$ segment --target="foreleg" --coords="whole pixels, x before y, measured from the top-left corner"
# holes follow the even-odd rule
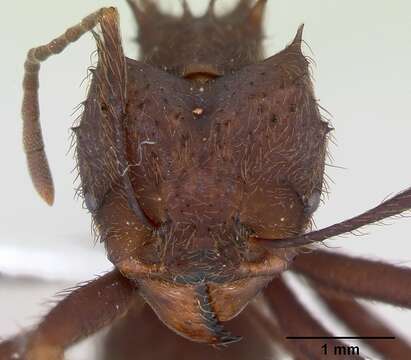
[[[26,340],[25,346],[13,346],[9,341],[0,345],[0,354],[4,354],[3,349],[13,349],[14,358],[29,360],[54,360],[63,359],[64,349],[94,333],[124,314],[135,297],[135,289],[129,281],[120,274],[116,269],[109,273],[77,288],[56,305],[43,319],[37,327],[31,331]],[[2,355],[1,360],[10,359],[10,355]]]
[[[311,279],[324,286],[349,295],[366,299],[381,301],[403,307],[411,308],[411,269],[400,267],[377,261],[372,261],[324,251],[317,251],[310,253],[297,256],[294,261],[291,269]]]
[[[363,341],[367,343],[386,359],[406,360],[411,359],[411,347],[401,336],[397,334],[391,329],[380,319],[371,313],[362,305],[352,298],[335,292],[332,290],[321,287],[313,283],[313,286],[322,300],[332,312],[359,336],[382,336],[386,337],[393,336],[395,340],[385,339],[364,339]]]
[[[250,304],[247,309],[249,315],[253,320],[256,323],[265,331],[266,337],[271,339],[289,353],[292,354],[295,360],[309,360],[301,351],[298,347],[293,344],[293,342],[287,340],[278,325],[270,314],[267,314],[260,310],[257,304]]]
[[[265,290],[264,294],[267,299],[267,303],[277,319],[279,326],[284,336],[296,336],[313,337],[315,336],[328,337],[332,336],[321,324],[317,322],[297,299],[281,278],[275,278]],[[326,342],[332,347],[342,347],[345,345],[337,340],[297,339],[289,339],[290,346],[296,347],[298,352],[305,355],[309,359],[328,359],[333,356],[323,354],[321,346]],[[360,356],[352,356],[353,359],[364,359]]]

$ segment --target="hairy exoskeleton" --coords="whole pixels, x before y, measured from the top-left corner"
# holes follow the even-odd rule
[[[255,306],[249,306],[238,322],[237,329],[258,328],[263,346],[229,347],[224,353],[226,358],[241,359],[261,358],[270,353],[269,338],[278,341],[298,359],[321,359],[318,342],[287,342],[282,338],[289,333],[310,336],[330,335],[302,306],[280,277],[288,268],[307,277],[329,307],[355,332],[387,336],[394,333],[355,301],[356,297],[383,301],[406,307],[411,307],[410,270],[321,251],[306,253],[308,245],[402,212],[411,207],[411,189],[401,193],[362,215],[318,231],[308,232],[311,216],[318,206],[323,188],[323,178],[328,134],[331,128],[322,118],[314,94],[307,60],[301,50],[302,26],[289,46],[279,53],[264,60],[262,56],[262,20],[266,1],[241,0],[232,12],[218,18],[214,13],[214,0],[203,17],[193,17],[185,3],[182,18],[162,14],[152,1],[129,1],[139,26],[140,61],[126,58],[122,50],[117,13],[114,8],[102,8],[48,44],[29,51],[25,67],[23,113],[25,150],[33,183],[44,200],[51,205],[54,199],[53,185],[44,150],[38,112],[38,71],[42,62],[100,24],[101,34],[95,33],[99,57],[80,124],[74,128],[82,194],[115,270],[75,290],[63,300],[31,331],[0,346],[0,360],[7,359],[12,352],[30,360],[61,359],[65,348],[127,314],[123,322],[116,322],[117,334],[106,358],[181,358],[182,354],[194,354],[200,360],[212,351],[177,339],[151,322],[150,314],[141,308],[146,302],[165,325],[178,334],[192,341],[213,344],[228,344],[241,339],[223,328],[222,323],[236,318],[261,291],[273,318],[269,319]],[[411,356],[411,347],[399,337],[392,345],[377,341],[369,343],[386,358],[407,359]],[[155,343],[154,338],[174,349],[173,356],[158,349],[155,356],[146,343]],[[140,345],[123,352],[120,339],[134,345],[134,330]]]

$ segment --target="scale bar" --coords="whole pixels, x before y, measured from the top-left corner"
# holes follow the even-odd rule
[[[389,340],[393,340],[397,338],[394,336],[287,336],[286,339],[302,339],[300,340],[307,339],[374,339]]]

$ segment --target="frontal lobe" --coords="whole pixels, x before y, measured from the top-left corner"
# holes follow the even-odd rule
[[[322,191],[324,167],[327,142],[328,124],[322,120],[314,94],[309,73],[308,63],[298,47],[294,43],[283,51],[261,63],[246,67],[239,72],[229,77],[222,78],[217,82],[219,103],[223,104],[213,120],[214,143],[209,148],[219,148],[217,155],[221,164],[231,164],[233,175],[238,181],[242,194],[242,201],[240,207],[240,220],[253,228],[259,237],[276,238],[290,237],[302,232],[306,226],[313,211],[313,203]]]

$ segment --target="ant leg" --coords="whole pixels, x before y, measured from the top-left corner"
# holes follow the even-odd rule
[[[327,337],[332,336],[321,324],[317,322],[297,299],[281,278],[275,278],[269,285],[264,292],[268,304],[278,322],[278,324],[284,336],[323,336]],[[301,340],[296,340],[290,339],[289,342],[292,342],[292,346],[297,348],[299,352],[303,354],[310,359],[317,359],[328,358],[327,355],[321,354],[321,347],[326,340],[307,339]],[[326,342],[333,347],[342,347],[344,344],[336,340],[331,339]],[[364,359],[360,356],[353,356],[354,359]]]
[[[411,308],[411,289],[409,285],[411,280],[411,269],[398,267],[385,263],[377,261],[372,261],[324,251],[314,251],[316,252],[298,255],[292,265],[291,270],[300,273],[305,276],[328,288],[356,297],[384,302],[403,307]]]
[[[49,43],[29,50],[24,66],[25,72],[23,83],[23,99],[22,108],[23,130],[23,143],[31,178],[36,190],[45,201],[51,206],[54,199],[54,189],[52,177],[44,149],[44,145],[39,118],[40,114],[38,96],[40,64],[51,56],[58,54],[64,50],[69,44],[74,42],[86,33],[94,28],[100,22],[105,21],[118,22],[117,12],[115,8],[103,8],[86,17],[78,24],[70,28],[62,35],[56,38]]]
[[[0,360],[18,359],[21,353],[23,353],[27,343],[28,335],[27,333],[23,333],[11,338],[4,341],[0,338]]]
[[[349,296],[345,296],[330,289],[325,288],[314,283],[311,284],[321,299],[334,314],[359,336],[394,336],[395,340],[364,339],[365,343],[366,342],[379,353],[383,358],[388,359],[406,360],[411,358],[411,347],[402,337],[395,333],[380,319],[368,311],[365,307]]]
[[[129,281],[120,274],[118,270],[113,270],[107,274],[77,288],[55,306],[44,318],[37,327],[30,331],[25,348],[22,353],[14,353],[15,358],[21,358],[27,360],[58,360],[63,359],[63,355],[66,348],[106,326],[110,324],[116,319],[124,315],[132,302],[136,298],[135,289]],[[10,347],[6,341],[5,345],[1,344],[0,349]]]
[[[264,329],[267,337],[271,339],[282,348],[292,355],[295,360],[303,360],[307,359],[303,354],[299,348],[295,346],[292,342],[288,341],[282,333],[280,329],[273,319],[268,316],[268,314],[263,313],[258,306],[258,304],[253,304],[253,303],[247,306],[247,313],[252,319],[254,323],[256,323]]]

